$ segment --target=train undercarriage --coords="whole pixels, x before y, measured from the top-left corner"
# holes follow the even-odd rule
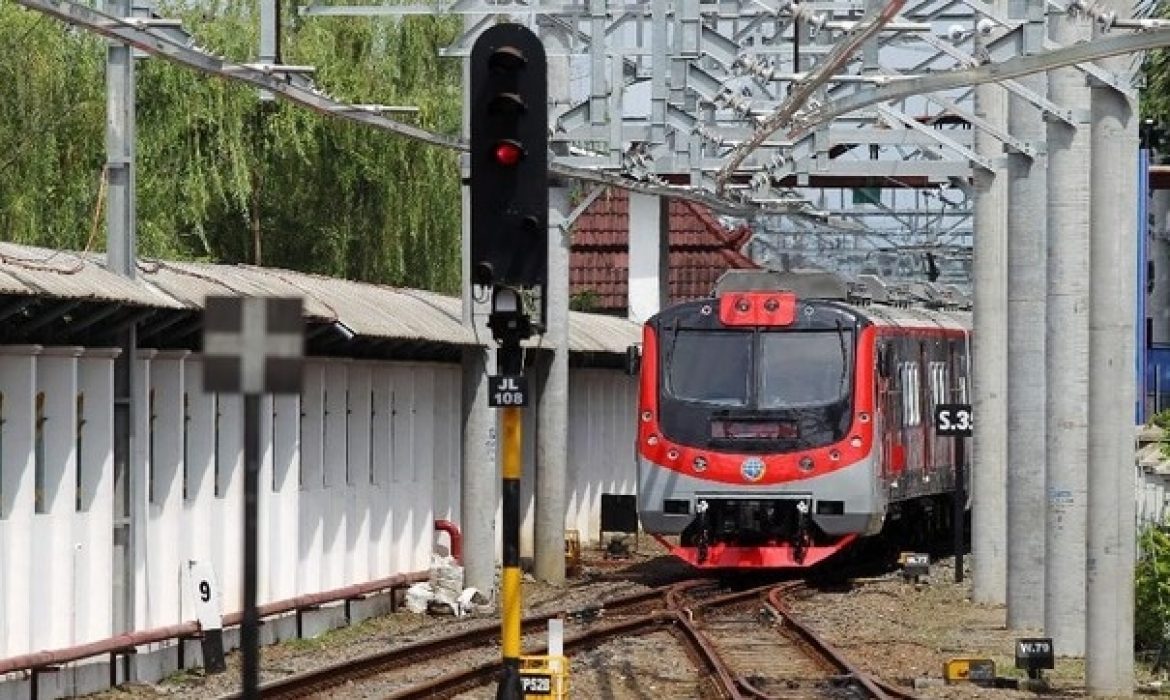
[[[678,536],[654,535],[674,555],[698,568],[807,568],[820,564],[846,549],[857,549],[856,543],[861,537],[857,533],[830,535],[818,527],[809,510],[809,501],[790,499],[733,499],[722,498],[698,502],[695,517]],[[947,546],[952,529],[953,511],[949,496],[935,495],[890,504],[881,534],[865,539],[865,551],[872,555],[893,558],[903,550],[929,551]]]

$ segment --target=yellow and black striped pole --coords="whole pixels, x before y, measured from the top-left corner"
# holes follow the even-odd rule
[[[519,557],[519,531],[520,485],[522,469],[522,416],[520,407],[502,407],[502,513],[503,519],[502,542],[503,561],[501,587],[502,617],[501,632],[503,671],[496,700],[518,700],[523,697],[520,674],[521,634],[521,575]]]
[[[531,335],[531,322],[523,310],[517,290],[496,286],[493,297],[493,310],[489,318],[489,326],[500,345],[497,356],[499,375],[489,378],[489,405],[502,409],[502,528],[501,627],[502,671],[496,698],[500,700],[521,700],[523,693],[521,673],[521,580],[519,544],[520,510],[520,484],[522,469],[522,406],[527,403],[527,387],[523,372],[523,353],[520,342]]]

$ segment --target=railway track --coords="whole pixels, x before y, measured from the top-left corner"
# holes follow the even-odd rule
[[[566,618],[565,653],[570,657],[619,639],[667,633],[679,641],[696,668],[692,694],[705,698],[785,700],[789,698],[873,698],[881,700],[913,698],[909,694],[862,673],[827,642],[789,614],[784,597],[804,587],[801,583],[772,584],[728,592],[711,579],[694,579],[608,600],[596,608],[530,616],[523,621],[525,654],[540,654],[544,648],[543,632],[549,618]],[[375,697],[399,700],[418,698],[451,698],[492,684],[499,670],[498,625],[493,622],[460,632],[421,641],[265,684],[261,689],[264,698],[343,697]]]

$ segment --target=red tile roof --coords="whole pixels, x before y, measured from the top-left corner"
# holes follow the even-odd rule
[[[628,246],[628,194],[626,190],[612,189],[599,196],[578,219],[573,228],[570,265],[570,294],[575,297],[588,296],[589,311],[625,314],[627,307]],[[670,227],[669,304],[709,296],[718,277],[728,269],[755,269],[760,267],[740,252],[752,233],[746,225],[730,231],[721,225],[706,207],[686,201],[671,200],[669,204]]]

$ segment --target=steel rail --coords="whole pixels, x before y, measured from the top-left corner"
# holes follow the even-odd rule
[[[493,621],[473,628],[370,654],[338,664],[300,673],[266,683],[259,688],[264,698],[283,699],[299,698],[326,691],[352,680],[358,680],[403,667],[421,659],[432,659],[439,653],[448,653],[473,647],[497,638],[500,626]],[[632,608],[662,598],[673,585],[639,592],[605,601],[598,610],[560,611],[526,617],[521,623],[522,629],[531,633],[552,619],[563,615],[567,617],[586,617],[610,610]],[[241,696],[237,693],[221,696],[221,700],[235,700]],[[466,670],[453,675],[462,677]],[[498,666],[498,662],[493,662],[492,667]]]
[[[684,593],[703,587],[705,581],[687,581],[654,591],[636,595],[643,601],[662,595],[671,609],[653,611],[643,615],[600,626],[565,640],[565,652],[574,652],[593,647],[615,637],[646,634],[668,626],[672,634],[682,641],[697,663],[705,671],[704,680],[716,682],[718,693],[730,700],[742,700],[746,697],[767,698],[765,694],[743,678],[736,677],[721,658],[715,645],[702,631],[694,621],[694,611],[735,605],[767,595],[770,603],[777,605],[770,597],[802,588],[805,584],[798,582],[775,586],[764,586],[695,601],[690,607],[682,607]],[[448,698],[491,682],[499,672],[499,661],[493,660],[455,671],[385,695],[386,700],[414,700]],[[878,700],[900,699],[915,700],[913,696],[860,672],[822,640],[808,632],[819,644],[810,642],[815,657],[859,684],[869,696]],[[789,625],[806,630],[790,617],[785,617]],[[525,649],[526,654],[540,653],[540,649]],[[783,610],[781,600],[777,610]]]
[[[434,700],[438,698],[446,698],[489,682],[496,676],[500,667],[500,661],[492,661],[451,673],[411,687],[399,690],[384,696],[384,700]],[[575,651],[593,647],[611,638],[639,634],[645,634],[677,621],[679,612],[661,610],[603,626],[565,640],[564,645],[566,652]],[[527,654],[540,653],[538,649],[524,649]]]
[[[890,700],[890,695],[885,692],[872,677],[860,670],[838,650],[791,614],[783,598],[784,589],[778,587],[768,593],[767,600],[778,613],[784,621],[786,629],[791,629],[820,656],[829,661],[845,674],[855,680],[875,700]]]

